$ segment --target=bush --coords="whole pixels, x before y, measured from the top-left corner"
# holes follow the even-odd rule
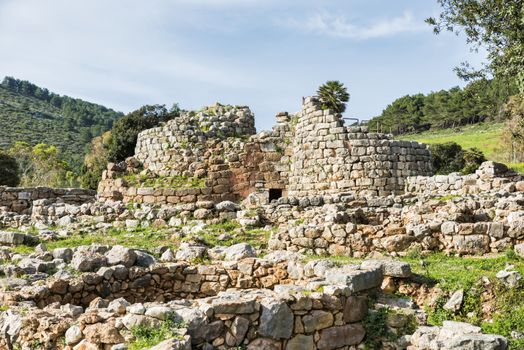
[[[5,153],[0,153],[0,185],[14,187],[18,185],[20,181],[18,164],[15,158]]]
[[[449,142],[447,143],[429,145],[433,158],[433,168],[437,174],[448,174],[454,172],[460,172],[464,174],[472,173],[477,170],[481,163],[486,160],[482,152],[476,148],[472,148],[464,151],[461,146],[454,142]]]

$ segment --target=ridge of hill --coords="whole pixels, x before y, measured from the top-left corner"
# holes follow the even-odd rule
[[[44,143],[56,146],[61,152],[63,158],[74,168],[80,169],[87,146],[93,138],[112,128],[114,121],[123,116],[123,114],[101,105],[70,97],[56,94],[29,82],[6,76],[0,85],[0,149],[6,149],[18,141],[26,142],[32,145]]]

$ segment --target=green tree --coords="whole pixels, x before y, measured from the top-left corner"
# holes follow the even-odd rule
[[[18,185],[20,181],[18,165],[15,158],[1,151],[0,156],[0,185],[14,187]]]
[[[55,187],[72,187],[76,186],[76,176],[71,172],[68,164],[61,160],[59,150],[54,146],[42,143],[32,146],[24,142],[17,142],[8,150],[8,154],[15,159],[18,165],[20,176],[20,185],[28,187],[42,186]]]
[[[91,141],[89,153],[85,156],[82,169],[81,182],[82,187],[96,190],[100,181],[102,176],[102,172],[106,169],[108,161],[108,147],[111,136],[111,131],[108,131],[100,136],[95,138]]]
[[[349,100],[350,96],[348,92],[346,87],[341,82],[337,81],[328,81],[317,89],[317,94],[321,102],[324,109],[331,109],[337,113],[343,113],[346,109],[346,104]]]
[[[524,0],[437,0],[442,8],[441,14],[436,18],[429,18],[425,21],[433,26],[435,34],[445,30],[457,33],[462,32],[466,34],[468,43],[475,49],[483,48],[487,50],[489,63],[481,69],[474,69],[469,63],[464,63],[456,70],[459,76],[466,79],[474,79],[491,74],[501,77],[508,77],[516,80],[520,91],[524,93]]]

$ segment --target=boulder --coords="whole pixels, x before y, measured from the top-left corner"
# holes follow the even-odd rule
[[[71,261],[71,265],[77,270],[81,272],[88,272],[97,271],[102,267],[107,265],[107,258],[101,254],[97,253],[92,253],[81,251],[77,251],[73,254],[73,258]]]
[[[365,334],[365,328],[360,324],[356,323],[342,326],[333,327],[324,329],[320,333],[320,339],[317,344],[317,348],[320,350],[329,350],[341,348],[346,346],[357,345],[361,343],[364,338]]]
[[[220,212],[233,212],[238,210],[240,208],[239,207],[236,203],[229,201],[223,201],[221,202],[220,202],[215,205],[215,209]]]
[[[521,258],[524,258],[524,243],[522,243],[514,246],[514,250],[516,254],[517,255]]]
[[[316,348],[313,337],[312,335],[307,335],[299,334],[289,340],[286,346],[286,350],[316,350]]]
[[[20,233],[14,232],[0,231],[0,244],[18,246],[16,245],[21,245],[23,244],[31,238],[28,235]]]
[[[458,312],[461,308],[464,296],[464,291],[462,290],[457,290],[452,294],[450,298],[443,307],[446,310],[454,312]]]
[[[286,339],[290,338],[293,331],[294,323],[294,317],[293,313],[284,300],[268,298],[261,301],[261,312],[259,328],[259,334],[264,337],[275,339]]]
[[[176,260],[192,261],[196,259],[200,259],[204,257],[206,253],[206,247],[197,245],[191,245],[187,243],[182,243],[177,251],[175,256]]]
[[[383,278],[382,269],[378,268],[367,270],[352,269],[349,267],[344,267],[340,268],[335,268],[331,269],[326,272],[326,283],[345,285],[349,287],[350,291],[354,292],[358,292],[369,289],[380,287]]]
[[[388,276],[402,278],[408,278],[412,276],[411,268],[409,264],[404,262],[392,260],[367,260],[362,262],[361,268],[365,269],[369,269],[380,268],[382,271],[384,276]]]
[[[105,255],[107,259],[107,263],[110,265],[123,265],[129,268],[129,267],[133,266],[135,262],[137,257],[135,251],[131,249],[124,247],[120,245],[114,245]]]
[[[80,326],[74,325],[67,329],[67,330],[65,334],[65,341],[67,345],[72,345],[76,344],[82,340],[83,336],[82,332],[79,327]]]
[[[102,343],[103,344],[116,344],[124,342],[125,340],[123,337],[115,327],[109,324],[95,323],[97,324],[86,325],[83,331],[86,341],[96,344]]]
[[[253,247],[248,244],[244,243],[239,243],[228,247],[225,251],[225,260],[231,261],[238,260],[250,257],[255,257],[256,255],[254,250]]]

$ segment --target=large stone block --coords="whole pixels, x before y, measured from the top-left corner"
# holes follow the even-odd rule
[[[260,335],[274,339],[287,339],[291,337],[294,325],[294,317],[293,313],[285,301],[283,300],[274,299],[270,298],[271,299],[266,299],[261,302],[261,312],[259,330]]]
[[[345,346],[357,345],[361,343],[365,336],[365,331],[364,327],[360,324],[351,324],[347,325],[328,328],[321,331],[320,334],[320,339],[317,344],[318,350],[329,350],[341,348]]]
[[[378,287],[381,285],[383,277],[382,269],[378,268],[367,270],[352,270],[345,268],[334,268],[336,269],[331,269],[326,272],[326,282],[334,284],[340,284],[347,285],[352,292],[357,292]]]

